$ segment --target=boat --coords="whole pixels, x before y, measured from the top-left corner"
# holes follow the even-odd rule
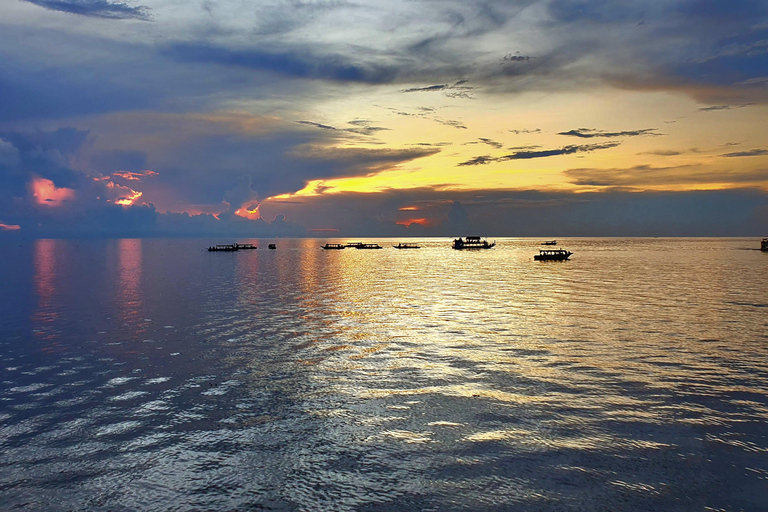
[[[276,244],[272,243],[273,244],[269,244],[268,247],[270,249],[276,249]]]
[[[545,241],[541,243],[541,245],[552,246],[557,245],[557,240],[551,240],[549,241]]]
[[[347,246],[343,244],[333,243],[327,243],[323,246],[321,246],[322,249],[329,250],[338,250],[345,249]]]
[[[555,249],[553,250],[540,250],[538,255],[534,255],[534,260],[541,261],[563,261],[567,260],[573,253],[569,251],[562,249]]]
[[[238,244],[220,244],[219,245],[209,246],[208,249],[209,252],[233,252],[238,250]]]
[[[481,237],[472,236],[468,236],[463,239],[462,238],[454,239],[452,244],[452,248],[457,250],[470,249],[489,249],[495,246],[495,241],[490,243],[485,239],[481,239]]]
[[[393,248],[400,249],[418,249],[421,247],[414,243],[398,243],[398,245],[393,246]]]
[[[355,248],[360,249],[381,249],[383,248],[379,245],[374,243],[362,243],[355,245]]]
[[[761,251],[768,251],[768,237],[761,239]]]
[[[364,243],[360,242],[353,242],[351,243],[347,243],[345,247],[354,248],[358,248],[363,245],[365,245]]]
[[[232,244],[236,247],[237,250],[249,250],[258,249],[256,248],[258,247],[253,244],[248,243],[244,244],[234,243],[236,244]]]

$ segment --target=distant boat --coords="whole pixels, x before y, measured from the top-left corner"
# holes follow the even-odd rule
[[[764,251],[768,251],[768,237],[764,238],[763,238],[761,242],[761,250]]]
[[[414,243],[398,243],[398,245],[393,246],[393,248],[400,249],[418,249],[421,247]]]
[[[233,252],[238,250],[238,244],[221,244],[208,247],[208,252]]]
[[[363,245],[365,245],[364,243],[360,242],[351,242],[353,243],[348,243],[347,242],[346,247],[353,248],[358,248]]]
[[[454,239],[452,244],[452,248],[457,250],[470,249],[489,249],[495,246],[495,242],[491,243],[484,239],[481,239],[481,237],[472,236],[468,236],[463,239],[462,238]]]
[[[348,247],[343,244],[333,243],[327,243],[323,246],[321,246],[322,249],[329,250],[339,250],[344,249]]]
[[[273,244],[269,244],[268,247],[270,249],[276,249],[276,244],[272,243]]]
[[[550,246],[557,245],[557,240],[552,240],[548,241],[545,241],[540,244]]]
[[[355,248],[360,249],[381,249],[383,248],[379,245],[374,243],[362,243],[355,245]]]
[[[257,247],[253,244],[248,243],[244,244],[236,243],[231,244],[220,244],[208,247],[208,251],[213,252],[232,252],[240,250],[248,250],[257,249]]]
[[[538,255],[534,255],[534,260],[541,261],[563,261],[567,260],[573,253],[569,251],[561,249],[555,250],[540,250]]]

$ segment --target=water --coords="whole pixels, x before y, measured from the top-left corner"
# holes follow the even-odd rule
[[[569,239],[560,243],[575,254],[569,262],[533,262],[540,240],[499,238],[496,249],[477,252],[452,251],[448,239],[417,240],[422,250],[392,250],[395,240],[380,240],[383,251],[320,251],[325,240],[277,240],[278,250],[268,251],[264,239],[256,251],[209,253],[203,249],[214,240],[42,240],[5,245],[0,256],[0,510],[112,510],[768,510],[768,258],[755,239]]]

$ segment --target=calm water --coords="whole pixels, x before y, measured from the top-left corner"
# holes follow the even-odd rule
[[[0,260],[0,510],[662,510],[768,510],[768,258],[755,239],[573,239],[560,242],[575,253],[569,262],[533,262],[540,239],[499,239],[495,250],[476,252],[452,251],[448,239],[423,240],[421,250],[392,250],[393,240],[371,240],[387,247],[379,251],[321,251],[324,240],[261,240],[259,250],[212,254],[203,250],[212,240],[123,240],[95,241],[42,240],[3,245]]]

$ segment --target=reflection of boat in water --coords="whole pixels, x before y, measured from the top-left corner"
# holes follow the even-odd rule
[[[414,243],[398,243],[398,245],[393,246],[394,248],[399,249],[418,249],[421,247]]]
[[[232,252],[240,250],[244,250],[257,249],[255,245],[249,243],[245,244],[234,243],[232,244],[220,244],[208,247],[208,251],[213,252]]]
[[[545,241],[540,244],[550,246],[557,245],[557,240],[552,240],[548,241]]]
[[[321,246],[322,249],[329,250],[339,250],[344,249],[347,247],[343,244],[333,243],[327,243],[323,246]]]
[[[268,247],[270,249],[276,249],[276,244],[272,243],[273,244],[269,244]]]
[[[561,249],[555,250],[540,250],[538,255],[534,255],[534,260],[543,261],[563,261],[567,260],[573,253],[569,251]]]
[[[764,238],[763,238],[761,242],[761,250],[764,251],[768,251],[768,237]]]
[[[480,239],[482,237],[468,236],[463,239],[462,238],[454,239],[452,244],[452,248],[457,250],[470,249],[489,249],[495,246],[495,242],[491,243],[484,239]]]
[[[379,245],[374,243],[360,243],[355,245],[355,248],[360,249],[381,249],[383,248]]]

